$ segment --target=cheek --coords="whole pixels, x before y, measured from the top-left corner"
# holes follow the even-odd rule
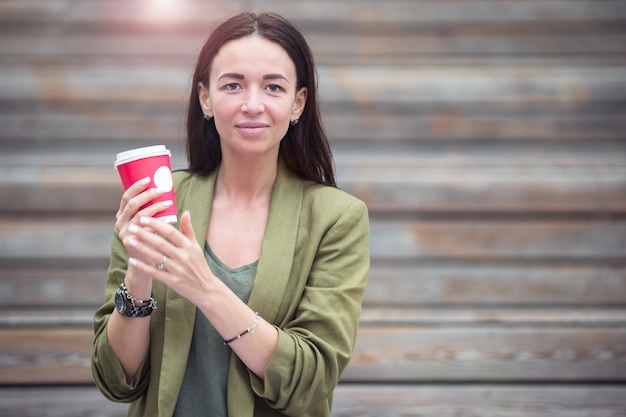
[[[219,119],[225,120],[231,118],[240,111],[241,107],[241,103],[231,97],[226,97],[221,99],[213,101],[213,113],[217,123]]]

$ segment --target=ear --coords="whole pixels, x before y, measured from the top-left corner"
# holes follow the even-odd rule
[[[291,116],[292,121],[295,119],[299,119],[301,115],[304,110],[306,104],[308,93],[307,87],[303,87],[296,92],[293,110],[292,113],[292,118]]]
[[[213,113],[211,107],[210,97],[209,92],[209,88],[202,83],[203,82],[198,82],[197,88],[198,90],[199,103],[202,109],[203,113],[209,117],[213,117]]]

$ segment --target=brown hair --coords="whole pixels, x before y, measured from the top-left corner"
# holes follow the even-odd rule
[[[208,86],[212,62],[222,46],[230,41],[253,35],[262,37],[278,44],[285,50],[295,65],[297,81],[296,91],[305,86],[308,92],[306,104],[297,124],[289,127],[287,132],[280,144],[279,155],[289,169],[305,179],[331,186],[336,186],[332,155],[325,130],[322,125],[317,98],[317,83],[315,67],[311,51],[302,33],[283,17],[269,13],[258,14],[243,13],[229,19],[218,26],[209,37],[199,54],[192,82],[187,118],[187,153],[190,172],[200,175],[207,175],[217,168],[222,158],[220,139],[213,119],[206,120],[200,106],[197,87],[199,81]]]

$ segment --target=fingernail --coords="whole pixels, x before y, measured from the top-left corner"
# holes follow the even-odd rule
[[[169,207],[173,205],[173,201],[171,200],[168,200],[161,202],[162,205],[166,207]]]
[[[128,260],[129,264],[133,266],[137,266],[138,264],[137,260],[134,258],[130,257]]]
[[[150,219],[148,217],[142,216],[140,219],[139,223],[145,226],[146,224],[147,226],[150,222]]]
[[[131,237],[131,238],[128,239],[128,243],[131,247],[135,247],[139,244],[138,243],[136,239]]]
[[[149,177],[148,177],[141,179],[140,182],[142,185],[147,185],[151,180],[151,178]]]
[[[133,234],[136,234],[138,230],[138,226],[136,224],[132,223],[131,223],[128,228],[128,231]]]

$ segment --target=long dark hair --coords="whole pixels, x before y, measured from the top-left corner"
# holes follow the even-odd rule
[[[187,119],[187,153],[190,172],[200,175],[207,175],[215,170],[221,162],[222,156],[219,136],[213,119],[206,120],[200,106],[197,88],[199,81],[208,86],[212,62],[222,46],[230,41],[253,35],[262,37],[278,44],[285,50],[295,65],[297,80],[296,92],[303,87],[307,88],[308,93],[305,107],[296,126],[290,125],[287,132],[280,145],[279,155],[289,169],[305,179],[331,186],[336,186],[332,155],[325,130],[322,125],[317,97],[317,81],[313,55],[302,33],[289,22],[279,15],[268,13],[259,14],[243,13],[227,20],[216,28],[205,43],[198,57],[191,88]]]

